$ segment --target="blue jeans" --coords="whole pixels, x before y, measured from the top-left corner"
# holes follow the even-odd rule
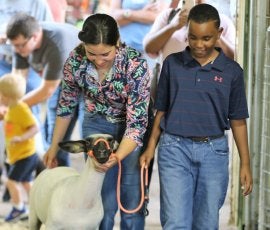
[[[140,176],[139,157],[142,149],[138,147],[121,162],[122,166],[121,187],[121,202],[125,208],[130,210],[136,208],[139,204],[141,196],[140,191]],[[116,196],[117,175],[118,171],[118,166],[116,165],[106,173],[101,193],[103,202],[104,212],[104,216],[99,229],[104,230],[112,230],[114,225],[114,218],[118,208]],[[98,115],[91,116],[90,114],[84,114],[83,131],[83,136],[84,138],[92,134],[103,133],[112,135],[120,143],[126,127],[125,122],[114,123],[108,122],[104,116]],[[121,229],[135,230],[144,229],[144,216],[142,212],[138,212],[133,214],[127,214],[121,211],[120,213],[121,217],[121,221],[120,223]]]
[[[52,141],[52,138],[55,125],[56,113],[60,91],[61,86],[59,86],[52,96],[48,99],[47,104],[47,110],[45,123],[44,128],[45,137],[47,145],[46,148],[49,146]],[[71,120],[70,124],[64,137],[63,140],[64,141],[70,140],[73,131],[76,124],[77,119],[78,120],[80,129],[80,136],[82,136],[81,125],[82,125],[84,109],[84,103],[82,98],[81,96],[79,104],[76,109]],[[56,157],[58,162],[58,166],[70,166],[70,160],[69,153],[64,151],[60,149],[58,152]]]
[[[228,185],[228,173],[229,151],[227,138],[226,136],[206,142],[195,142],[190,139],[164,133],[162,133],[159,143],[158,154],[158,163],[160,182],[160,189],[161,203],[160,216],[162,228],[166,230],[184,229],[189,230],[216,230],[219,226],[219,210],[224,202]]]

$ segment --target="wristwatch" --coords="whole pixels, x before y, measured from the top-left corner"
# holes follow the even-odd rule
[[[123,13],[124,18],[129,18],[131,14],[131,10],[130,9],[126,9]]]

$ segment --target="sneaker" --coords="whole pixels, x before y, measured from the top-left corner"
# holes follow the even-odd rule
[[[7,217],[5,219],[6,222],[18,221],[18,220],[27,218],[28,214],[28,213],[25,207],[21,210],[17,209],[18,208],[13,207],[11,211]]]

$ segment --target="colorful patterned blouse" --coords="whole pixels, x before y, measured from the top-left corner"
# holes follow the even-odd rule
[[[126,121],[127,127],[124,136],[133,139],[137,144],[141,145],[143,136],[146,130],[148,122],[148,108],[150,96],[150,78],[146,60],[141,58],[139,52],[129,47],[121,47],[117,49],[116,55],[113,67],[111,72],[101,84],[98,80],[98,76],[94,64],[89,61],[86,56],[83,45],[80,45],[72,51],[64,66],[64,77],[62,83],[62,90],[57,111],[57,116],[66,117],[72,116],[74,110],[79,100],[80,93],[83,93],[85,104],[85,113],[100,114],[106,116],[107,120],[113,122]]]

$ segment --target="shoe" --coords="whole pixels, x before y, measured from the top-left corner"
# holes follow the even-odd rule
[[[11,222],[16,221],[27,218],[28,216],[28,212],[25,207],[21,210],[17,209],[18,208],[13,207],[11,211],[7,217],[5,219],[6,222]]]

